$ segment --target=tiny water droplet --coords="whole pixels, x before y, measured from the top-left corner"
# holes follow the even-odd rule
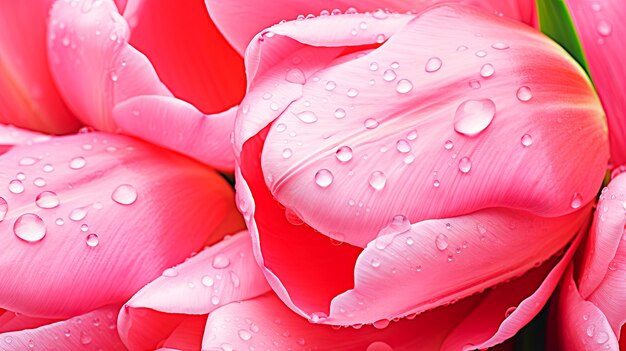
[[[378,127],[379,123],[378,121],[372,118],[369,118],[364,121],[364,125],[366,129],[373,129],[377,127]]]
[[[228,267],[230,264],[230,259],[225,255],[220,253],[216,255],[213,259],[212,266],[217,269],[222,269]]]
[[[59,206],[60,202],[56,193],[49,191],[45,191],[39,194],[38,194],[35,201],[37,206],[43,209],[50,209],[55,208]]]
[[[49,173],[54,171],[54,167],[50,164],[44,164],[42,168],[43,172]]]
[[[44,187],[46,185],[46,181],[42,178],[40,177],[33,179],[33,184],[38,187]]]
[[[178,271],[176,269],[172,267],[173,268],[168,268],[163,271],[162,276],[169,277],[175,277],[178,275]]]
[[[434,180],[433,185],[433,187],[438,188],[440,185],[440,181],[438,180]]]
[[[379,69],[379,67],[378,63],[374,62],[372,62],[371,64],[370,62],[369,68],[371,71],[375,71]]]
[[[238,334],[239,334],[239,336],[243,341],[247,341],[251,339],[252,338],[252,334],[249,331],[245,330],[240,330]]]
[[[521,139],[521,142],[524,147],[528,147],[532,145],[533,144],[533,140],[531,135],[527,134],[524,134]]]
[[[478,51],[474,54],[478,57],[482,57],[480,58],[487,56],[487,53],[485,51],[479,50],[481,51]]]
[[[525,86],[522,86],[517,90],[516,95],[519,101],[526,102],[532,99],[532,93],[529,87]]]
[[[481,83],[477,80],[473,79],[474,80],[470,80],[469,83],[468,83],[471,88],[475,89],[479,89],[481,87]]]
[[[375,171],[370,175],[369,180],[369,182],[370,186],[376,190],[381,190],[385,187],[387,179],[384,173],[380,171]]]
[[[460,104],[455,113],[454,120],[454,128],[457,132],[465,135],[472,136],[479,134],[491,124],[496,112],[496,107],[494,102],[490,99],[473,100],[469,99]]]
[[[448,246],[448,239],[446,235],[441,233],[437,235],[435,242],[436,243],[436,247],[441,251],[446,250]]]
[[[347,96],[353,98],[357,96],[358,96],[359,92],[357,89],[351,88],[347,91]]]
[[[93,233],[86,236],[86,244],[90,247],[96,247],[99,243],[99,239],[97,234]]]
[[[335,118],[340,119],[344,118],[346,115],[346,111],[344,109],[340,108],[339,108],[335,110],[334,114]]]
[[[283,158],[286,159],[290,158],[293,154],[293,151],[289,148],[287,148],[283,150],[282,155]]]
[[[400,79],[397,83],[396,87],[396,91],[401,94],[405,94],[409,92],[410,92],[413,88],[412,82],[407,79]]]
[[[80,207],[82,208],[77,208],[71,211],[69,215],[69,218],[73,221],[79,221],[83,219],[87,216],[87,211],[86,207]]]
[[[606,343],[609,339],[609,335],[605,332],[604,331],[600,331],[597,335],[596,337],[596,341],[598,344],[602,344]]]
[[[348,146],[343,146],[339,148],[338,149],[336,153],[336,158],[341,162],[347,162],[351,160],[353,156],[352,151],[352,149]]]
[[[504,50],[509,48],[509,45],[505,43],[501,42],[497,42],[493,44],[492,43],[491,47],[498,50]]]
[[[425,67],[425,71],[430,73],[438,71],[441,67],[442,66],[442,62],[440,58],[436,57],[432,57],[428,59],[428,60]]]
[[[468,173],[471,169],[472,165],[471,160],[467,157],[463,157],[459,162],[459,170],[464,173]]]
[[[316,173],[314,177],[315,182],[318,186],[322,188],[326,188],[330,186],[334,180],[334,176],[330,170],[326,169],[322,169],[317,172]]]
[[[304,112],[297,113],[296,116],[298,119],[304,123],[308,124],[316,122],[318,120],[317,116],[314,112],[310,111],[302,111]]]
[[[372,13],[373,17],[377,19],[385,19],[389,16],[388,15],[385,11],[381,9],[378,9]]]
[[[480,71],[480,73],[481,77],[486,78],[490,77],[495,73],[495,69],[493,65],[489,63],[488,63],[484,65],[483,65]]]
[[[41,240],[45,237],[46,233],[46,227],[44,222],[37,214],[27,213],[22,215],[15,221],[13,229],[15,235],[19,238],[25,241],[30,242],[37,242]]]
[[[600,35],[606,37],[611,35],[612,31],[612,27],[610,23],[605,20],[601,20],[597,25],[597,30]]]
[[[383,80],[390,82],[396,79],[397,75],[394,70],[390,69],[388,69],[384,71],[383,76]]]
[[[575,192],[570,203],[571,208],[576,209],[581,207],[582,205],[583,198],[582,198],[581,194]]]
[[[333,81],[327,81],[325,85],[325,89],[329,91],[331,91],[335,89],[336,87],[336,83]]]
[[[447,140],[444,144],[444,148],[447,150],[451,150],[453,148],[454,144],[451,140]]]
[[[219,297],[214,295],[214,296],[211,297],[211,303],[214,305],[218,305],[220,303],[220,299]]]
[[[64,225],[65,221],[61,218],[57,218],[55,222],[56,224],[56,225],[60,226]]]
[[[16,194],[20,194],[24,192],[25,188],[23,184],[20,180],[16,179],[9,181],[9,185],[8,188],[11,193]]]
[[[122,184],[116,188],[113,192],[111,196],[112,200],[119,204],[124,205],[130,205],[134,203],[137,199],[138,195],[136,189],[132,185],[126,184]]]
[[[379,44],[383,43],[386,39],[386,38],[384,34],[378,34],[375,39],[377,44],[378,42]]]
[[[21,159],[20,158],[19,165],[22,166],[30,166],[35,164],[40,161],[39,160],[39,159],[31,157],[25,157]]]
[[[89,230],[89,226],[86,224],[82,224],[80,228],[81,231],[85,232]]]
[[[212,287],[214,283],[214,281],[212,277],[208,276],[203,276],[201,279],[201,284],[205,286],[206,287]]]
[[[69,164],[69,168],[74,169],[79,169],[83,168],[86,164],[86,160],[82,157],[76,157],[71,160]]]

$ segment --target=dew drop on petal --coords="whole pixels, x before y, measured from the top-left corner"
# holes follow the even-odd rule
[[[532,99],[532,93],[529,87],[525,86],[522,86],[517,90],[516,95],[519,101],[526,102]]]
[[[533,144],[533,140],[531,135],[527,134],[524,134],[521,139],[521,143],[524,147],[528,147],[532,145]]]
[[[471,160],[467,157],[463,157],[459,162],[459,170],[464,173],[468,173],[471,169],[472,165]]]
[[[582,195],[576,192],[573,196],[570,203],[571,208],[576,209],[580,208],[582,205],[583,200]]]
[[[33,179],[33,184],[38,187],[44,187],[46,185],[46,181],[42,178],[40,177]]]
[[[293,153],[292,149],[288,148],[287,148],[283,150],[282,155],[283,158],[286,159],[290,158],[293,154]]]
[[[24,192],[25,188],[23,184],[20,180],[16,179],[9,181],[9,183],[8,188],[11,193],[16,194],[20,194]]]
[[[448,247],[448,239],[446,235],[441,233],[439,234],[438,234],[435,241],[436,245],[437,248],[441,251],[446,250]]]
[[[606,37],[611,35],[612,31],[612,27],[610,23],[605,20],[601,20],[597,25],[597,30],[600,35]]]
[[[70,220],[75,221],[79,221],[83,219],[87,216],[87,212],[86,207],[80,207],[82,208],[77,208],[71,211],[69,215]]]
[[[382,341],[375,341],[377,342],[372,342],[367,348],[365,351],[393,351],[393,348],[388,344]]]
[[[493,65],[489,63],[488,63],[484,65],[483,65],[480,71],[480,73],[481,77],[486,78],[490,77],[495,73],[495,69]]]
[[[407,140],[401,139],[397,141],[396,145],[396,149],[401,153],[408,153],[410,150],[411,152],[411,146]]]
[[[474,80],[470,80],[468,84],[472,89],[479,89],[481,87],[481,83],[477,80],[473,79]]]
[[[122,184],[116,188],[113,192],[111,196],[112,200],[119,204],[125,205],[129,205],[133,204],[136,200],[138,195],[136,189],[132,185],[126,184]]]
[[[377,127],[378,127],[379,123],[378,121],[372,118],[369,118],[364,121],[364,125],[366,129],[373,129]]]
[[[331,91],[335,89],[336,87],[336,83],[333,81],[327,81],[325,85],[325,89],[329,91]]]
[[[86,236],[86,244],[90,247],[96,247],[99,243],[99,239],[97,234],[93,233]]]
[[[351,160],[353,156],[352,149],[348,146],[342,146],[337,150],[336,154],[336,158],[341,162],[347,162]]]
[[[25,157],[21,159],[20,158],[19,165],[22,166],[29,166],[33,165],[38,162],[39,162],[39,159],[31,157]]]
[[[86,164],[86,160],[82,157],[76,157],[71,160],[69,164],[69,168],[74,169],[79,169],[83,168]]]
[[[43,172],[49,173],[54,171],[54,166],[53,166],[50,164],[44,164],[42,168]]]
[[[412,82],[407,79],[400,79],[397,83],[396,87],[396,91],[401,94],[405,94],[409,92],[410,92],[413,88]]]
[[[252,338],[252,334],[249,331],[245,330],[240,330],[238,334],[241,340],[246,341],[250,340]]]
[[[225,255],[220,253],[216,255],[213,259],[212,266],[217,269],[222,269],[228,267],[230,264],[230,259]]]
[[[316,173],[314,177],[315,182],[318,186],[322,188],[326,188],[330,186],[334,180],[334,176],[330,170],[326,169],[322,169],[317,172]]]
[[[428,59],[428,60],[425,67],[425,71],[430,73],[438,71],[441,67],[442,66],[442,62],[440,58],[436,57],[432,57]]]
[[[43,209],[51,209],[59,206],[60,202],[58,197],[57,194],[51,191],[45,191],[39,194],[38,194],[35,201],[37,206]]]
[[[509,45],[505,43],[501,42],[497,42],[493,44],[492,43],[491,47],[498,50],[504,50],[509,48]]]
[[[379,69],[379,67],[378,63],[374,62],[373,62],[371,63],[370,63],[369,67],[370,71],[375,71]]]
[[[46,233],[46,227],[44,222],[38,215],[30,213],[26,213],[17,218],[14,224],[13,230],[15,235],[19,238],[25,241],[30,242],[37,242],[41,240],[45,237]]]
[[[3,221],[8,211],[8,204],[6,200],[2,197],[0,197],[0,222]]]
[[[378,42],[379,44],[383,43],[386,39],[386,38],[384,34],[378,34],[375,39],[377,44]]]
[[[384,173],[380,171],[375,171],[370,175],[369,179],[369,183],[372,188],[376,190],[381,190],[385,187],[387,179]]]
[[[304,84],[306,83],[306,79],[304,74],[301,70],[297,68],[293,68],[287,72],[285,79],[289,82],[299,84]]]
[[[494,102],[489,99],[473,100],[469,99],[460,104],[455,113],[454,120],[454,129],[459,133],[470,136],[476,135],[483,131],[491,124],[496,112],[496,107]]]
[[[377,321],[372,324],[376,329],[383,329],[387,327],[390,323],[390,320],[386,319],[382,319]]]
[[[357,89],[351,88],[347,91],[347,96],[350,97],[354,98],[354,97],[358,96],[359,92]]]
[[[346,111],[344,109],[340,108],[339,108],[335,110],[334,114],[335,118],[340,119],[344,118],[346,115]]]
[[[203,276],[201,279],[201,284],[205,286],[206,287],[212,287],[214,283],[214,279],[212,277],[208,276]]]
[[[178,276],[178,272],[175,267],[174,269],[172,266],[172,268],[168,268],[163,271],[162,276],[169,277],[174,277]]]
[[[304,112],[297,113],[296,116],[299,120],[303,122],[308,124],[316,122],[318,120],[317,116],[314,112],[310,111],[302,111]]]
[[[397,76],[394,70],[390,69],[388,69],[384,71],[383,76],[383,80],[390,82],[396,79]]]
[[[509,307],[505,312],[505,318],[508,318],[516,309],[516,308],[514,305],[513,307]]]

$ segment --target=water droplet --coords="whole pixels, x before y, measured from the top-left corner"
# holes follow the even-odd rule
[[[230,264],[230,259],[225,255],[220,253],[216,255],[213,259],[212,266],[217,269],[222,269],[228,267]]]
[[[37,242],[41,240],[45,237],[46,233],[46,227],[44,222],[37,214],[27,213],[22,215],[15,221],[13,229],[15,235],[19,238],[25,241],[30,242]]]
[[[45,164],[42,168],[43,172],[49,173],[54,171],[54,167],[50,164]]]
[[[336,84],[334,81],[327,81],[325,85],[325,89],[329,91],[331,91],[335,89],[337,85]]]
[[[493,44],[492,43],[491,47],[498,50],[504,50],[509,48],[509,45],[505,43],[501,42],[497,42]]]
[[[385,35],[383,34],[378,34],[375,39],[376,39],[376,43],[380,43],[379,44],[383,43],[386,39]]]
[[[86,164],[86,160],[82,157],[76,157],[71,160],[69,164],[69,168],[74,169],[79,169],[83,168]]]
[[[596,337],[596,341],[598,344],[602,344],[606,343],[609,339],[609,335],[605,332],[604,331],[600,331],[597,335]]]
[[[490,77],[495,73],[495,69],[493,65],[488,63],[484,65],[483,65],[480,71],[480,73],[481,77],[486,78]]]
[[[0,197],[0,222],[3,221],[8,211],[8,204],[6,200],[2,197]]]
[[[90,247],[96,247],[99,243],[99,239],[97,234],[93,233],[86,236],[86,244]]]
[[[71,211],[69,215],[69,218],[73,221],[79,221],[83,219],[87,216],[87,211],[86,207],[80,207],[82,208],[77,208]]]
[[[401,94],[405,94],[409,92],[413,89],[413,87],[412,82],[407,79],[401,79],[397,82],[396,91]]]
[[[376,190],[381,190],[385,187],[387,179],[384,173],[380,171],[375,171],[370,175],[369,180],[369,182],[370,186]]]
[[[304,84],[306,83],[306,79],[304,74],[303,71],[297,68],[293,68],[287,72],[285,79],[289,82],[299,84]]]
[[[586,332],[587,336],[592,337],[595,333],[595,325],[589,325],[586,330]]]
[[[453,148],[454,144],[451,140],[447,140],[444,144],[444,148],[447,150],[451,150]]]
[[[353,156],[352,151],[352,149],[348,146],[343,146],[339,148],[338,149],[336,153],[336,158],[341,162],[347,162],[351,160]]]
[[[436,245],[437,248],[442,251],[448,248],[448,239],[446,235],[441,233],[439,234],[438,234],[435,241]]]
[[[399,152],[404,153],[409,153],[407,152],[411,151],[411,146],[407,140],[401,139],[399,140],[398,140],[396,144],[396,148]]]
[[[290,148],[285,148],[282,153],[282,157],[286,159],[290,158],[292,156],[293,152]]]
[[[393,351],[393,348],[388,344],[384,342],[380,341],[377,341],[370,344],[365,351]]]
[[[278,111],[279,107],[278,104],[274,103],[276,102],[271,102],[273,103],[270,103],[270,109],[273,111]]]
[[[175,277],[178,275],[178,271],[176,269],[172,267],[173,268],[168,268],[163,271],[162,276],[167,277]]]
[[[19,161],[19,165],[22,166],[30,166],[35,164],[40,161],[39,160],[39,159],[31,157],[24,157]]]
[[[378,127],[379,123],[378,121],[372,118],[369,118],[364,121],[364,125],[366,129],[373,129],[377,127]]]
[[[33,184],[38,187],[44,187],[46,185],[46,181],[42,178],[38,177],[33,180]]]
[[[461,46],[458,46],[456,50],[459,52],[465,51],[468,50],[468,47],[464,45],[459,45]]]
[[[587,321],[589,319],[590,315],[589,313],[585,313],[583,316],[583,320]]]
[[[533,140],[531,135],[527,134],[524,134],[521,139],[521,142],[524,147],[528,147],[532,145],[533,144]]]
[[[410,237],[407,237],[406,242],[406,244],[410,246],[414,244],[414,239]]]
[[[415,159],[415,155],[411,153],[412,154],[408,154],[404,157],[403,162],[408,165],[409,164],[413,163]]]
[[[477,80],[473,80],[475,79],[471,80],[470,79],[469,83],[468,83],[471,88],[475,89],[479,89],[481,87],[481,83]]]
[[[208,276],[203,276],[201,279],[201,284],[205,286],[206,287],[212,287],[214,283],[214,281],[212,277]]]
[[[387,81],[388,82],[392,81],[396,79],[397,75],[394,70],[390,69],[388,69],[384,71],[383,76],[383,80]]]
[[[526,102],[532,99],[532,93],[529,87],[525,86],[522,86],[517,90],[516,95],[519,100],[523,102]]]
[[[322,188],[326,188],[330,186],[332,183],[334,179],[332,172],[327,169],[321,169],[314,175],[315,182],[318,186]]]
[[[237,288],[239,287],[241,282],[239,277],[236,273],[231,271],[230,274],[231,281],[233,285],[233,287]]]
[[[15,194],[19,194],[23,193],[25,189],[23,184],[20,180],[16,179],[9,181],[9,185],[8,188],[10,192]]]
[[[468,173],[471,169],[472,165],[471,160],[467,157],[463,157],[459,162],[459,170],[464,173]]]
[[[61,218],[57,218],[55,222],[56,224],[56,225],[60,226],[64,225],[65,221]]]
[[[296,116],[299,120],[303,122],[308,124],[316,122],[318,120],[317,116],[314,112],[310,111],[302,111],[304,112],[297,113]]]
[[[573,196],[570,203],[571,208],[576,209],[581,207],[582,205],[583,198],[582,197],[579,193],[575,192]]]
[[[132,185],[126,184],[122,184],[116,188],[113,192],[111,196],[112,200],[119,204],[126,205],[130,205],[134,203],[137,199],[138,195],[136,189]]]
[[[357,89],[351,88],[347,91],[347,96],[353,98],[357,96],[358,96],[359,92]]]
[[[597,29],[598,33],[602,36],[606,37],[611,35],[612,29],[612,27],[610,23],[604,20],[600,20],[602,21],[598,22]]]
[[[252,338],[252,334],[249,331],[245,330],[240,330],[238,334],[239,334],[239,336],[243,341],[247,341],[251,339]]]
[[[413,140],[417,139],[418,134],[416,130],[414,130],[410,131],[407,135],[407,139],[412,141]]]
[[[509,307],[505,312],[505,313],[504,317],[507,318],[515,311],[517,307],[513,306],[514,307]]]
[[[220,299],[219,297],[214,295],[214,296],[211,297],[211,303],[214,305],[218,305],[220,303]]]
[[[7,344],[11,344],[13,340],[13,337],[11,336],[6,336],[4,339],[5,343]]]
[[[372,13],[373,17],[377,19],[385,19],[389,16],[388,15],[385,11],[381,9],[378,9]]]
[[[401,65],[397,62],[392,62],[390,65],[391,68],[394,69],[398,69],[400,66]]]
[[[483,131],[491,124],[496,112],[496,107],[493,101],[489,99],[482,99],[480,100],[467,100],[460,104],[455,113],[454,120],[454,129],[459,133],[470,136],[476,135]]]
[[[339,108],[335,110],[334,114],[335,118],[340,119],[345,117],[346,115],[346,111],[343,109],[341,108]]]
[[[479,50],[481,51],[478,51],[474,54],[478,57],[482,57],[480,58],[487,56],[487,53],[485,51]]]
[[[86,224],[82,224],[80,228],[81,231],[85,232],[89,230],[89,226]]]
[[[35,201],[37,206],[43,209],[51,209],[56,207],[59,206],[60,202],[56,193],[49,191],[45,191],[39,194],[38,194]]]
[[[390,323],[390,320],[386,319],[382,319],[377,321],[372,324],[376,329],[383,329],[387,327]]]
[[[438,71],[441,67],[442,66],[442,62],[440,58],[436,57],[432,57],[428,59],[428,60],[425,67],[425,71],[430,73]]]
[[[440,185],[440,181],[438,180],[434,180],[433,185],[433,187],[438,188]]]
[[[304,224],[304,222],[300,217],[293,209],[287,208],[285,210],[285,216],[287,220],[290,224],[298,226]]]

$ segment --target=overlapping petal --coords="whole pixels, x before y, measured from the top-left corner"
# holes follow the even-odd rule
[[[41,0],[29,2],[15,2],[8,0],[2,0],[0,4],[0,123],[9,123],[20,127],[32,129],[50,133],[65,133],[74,131],[78,129],[79,123],[67,108],[53,82],[48,65],[48,58],[46,52],[46,26],[49,10],[53,2],[52,0]]]
[[[239,206],[248,221],[265,274],[278,296],[298,313],[319,322],[338,324],[369,323],[427,309],[477,292],[527,271],[535,263],[544,261],[562,247],[584,226],[609,157],[602,108],[583,70],[558,46],[527,26],[466,6],[438,6],[418,15],[341,15],[289,22],[268,29],[253,40],[247,52],[249,91],[237,118],[235,146],[240,153],[238,179]],[[394,286],[393,302],[381,304],[384,293],[386,286]],[[310,277],[306,282],[296,278],[297,271]],[[308,59],[314,50],[322,53],[314,59]],[[450,282],[440,279],[442,268]]]
[[[9,125],[0,124],[0,154],[4,153],[11,149],[13,146],[20,145],[28,145],[34,143],[48,141],[51,137],[51,136],[44,134],[39,133]]]
[[[241,228],[242,224],[234,206],[232,189],[218,173],[196,162],[129,137],[104,133],[86,133],[65,137],[56,137],[47,142],[15,147],[0,157],[2,165],[0,196],[5,208],[0,219],[0,246],[4,247],[0,261],[0,274],[3,278],[0,300],[2,308],[36,317],[59,318],[81,314],[104,305],[124,301],[168,267],[188,257],[189,253],[218,240],[226,233]]]

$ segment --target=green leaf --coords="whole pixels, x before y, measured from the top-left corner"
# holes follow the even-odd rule
[[[548,36],[558,43],[575,58],[582,67],[589,73],[588,65],[579,39],[572,19],[564,0],[536,0],[540,31]]]

